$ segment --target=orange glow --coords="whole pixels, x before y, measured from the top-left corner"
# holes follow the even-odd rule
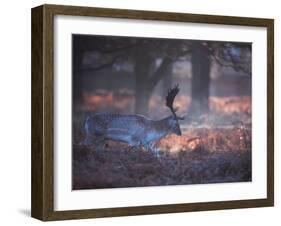
[[[89,110],[111,109],[116,109],[117,110],[121,109],[133,113],[134,106],[135,102],[135,98],[133,94],[129,91],[125,92],[113,92],[105,91],[101,93],[90,95],[84,95],[84,107]],[[209,104],[211,112],[226,114],[224,115],[229,115],[238,113],[242,113],[251,114],[251,97],[246,96],[238,97],[232,96],[234,97],[209,97]],[[157,96],[151,96],[149,103],[149,115],[159,115],[159,112],[169,112],[165,105],[165,101],[163,97]],[[175,101],[175,107],[179,107],[179,114],[187,112],[188,109],[191,103],[191,98],[188,96],[178,96]]]
[[[181,124],[182,136],[170,135],[157,142],[157,147],[161,150],[166,150],[172,153],[177,153],[181,151],[194,151],[207,149],[209,151],[241,151],[251,149],[251,97],[210,97],[209,101],[210,109],[210,114],[203,115],[204,120],[198,125]],[[84,96],[84,109],[91,111],[113,111],[129,114],[134,113],[134,106],[135,102],[133,93],[126,90],[125,91],[111,92],[106,91],[100,92],[94,95],[88,95]],[[165,105],[165,100],[159,96],[151,96],[149,103],[149,116],[156,119],[169,115],[169,110]],[[191,102],[191,98],[187,96],[178,96],[175,101],[175,107],[179,107],[178,116],[187,113]],[[221,117],[228,117],[224,122],[226,126],[216,126],[216,124],[212,124],[212,117],[218,115]],[[121,145],[110,142],[113,145]],[[242,121],[237,121],[238,119]]]
[[[201,149],[205,149],[209,151],[240,151],[249,150],[251,147],[251,132],[250,128],[245,128],[242,132],[239,127],[234,126],[231,128],[211,128],[207,129],[203,128],[199,128],[185,131],[182,136],[170,135],[165,138],[161,139],[157,144],[160,150],[170,150],[170,152],[187,151],[197,150]],[[176,143],[176,148],[174,147]]]

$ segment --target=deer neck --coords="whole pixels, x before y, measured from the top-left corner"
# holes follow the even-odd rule
[[[164,137],[170,133],[169,124],[169,118],[164,118],[164,119],[157,121],[150,121],[149,125],[145,133],[145,139],[146,143],[153,142],[151,141],[156,141]]]
[[[169,134],[170,134],[170,128],[169,121],[170,117],[167,117],[158,121],[155,121],[155,127],[156,131],[158,131],[161,135],[162,133],[162,137],[163,137]]]

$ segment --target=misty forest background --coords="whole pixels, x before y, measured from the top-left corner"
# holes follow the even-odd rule
[[[73,189],[109,188],[120,187],[209,183],[251,181],[251,82],[252,78],[251,65],[251,43],[245,43],[184,40],[86,35],[72,35],[73,83]],[[186,119],[180,123],[183,136],[169,135],[156,143],[162,154],[160,162],[152,154],[142,149],[129,151],[125,143],[108,141],[102,146],[91,147],[78,145],[84,138],[83,123],[88,114],[99,112],[112,112],[124,114],[141,114],[156,120],[160,119],[171,114],[165,103],[166,91],[175,84],[179,84],[180,92],[176,98],[174,105],[179,108],[177,115],[185,115]]]

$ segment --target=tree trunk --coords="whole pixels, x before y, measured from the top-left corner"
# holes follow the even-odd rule
[[[139,114],[147,116],[149,108],[149,102],[151,95],[152,91],[148,90],[142,94],[141,91],[137,91],[136,100],[135,113],[138,114]],[[142,92],[145,88],[145,86],[141,85],[143,86],[138,85],[138,88],[142,90]]]
[[[152,67],[155,62],[155,58],[151,57],[147,49],[143,48],[139,48],[136,52],[135,57],[136,55],[135,63],[136,87],[135,110],[135,114],[140,114],[147,115],[149,108],[149,101],[153,91],[158,82],[165,76],[171,76],[171,69],[173,61],[168,57],[163,58],[162,62],[155,72]]]
[[[172,73],[171,66],[170,69],[165,75],[163,78],[162,94],[162,98],[165,99],[165,97],[166,97],[168,93],[168,89],[172,87],[173,78]]]
[[[192,100],[191,105],[189,111],[190,115],[195,116],[199,116],[208,112],[209,108],[209,97],[210,75],[210,58],[207,46],[206,46],[201,42],[193,42],[191,51],[192,74]]]
[[[149,112],[148,111],[149,100],[153,89],[149,81],[149,79],[151,64],[153,63],[153,59],[149,56],[148,52],[144,49],[140,47],[136,50],[135,59],[135,74],[136,78],[135,103],[135,113],[137,114],[141,114],[145,115]]]
[[[73,47],[72,68],[73,73],[72,76],[72,87],[73,93],[72,91],[73,107],[75,109],[79,109],[79,108],[83,103],[83,88],[82,71],[82,67],[83,51],[81,46],[81,42],[78,37],[74,38],[73,39],[73,44],[72,42]]]

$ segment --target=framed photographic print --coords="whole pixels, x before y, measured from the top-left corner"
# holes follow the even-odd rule
[[[273,206],[274,202],[274,65],[274,23],[273,19],[250,18],[114,9],[51,5],[43,5],[32,9],[32,216],[45,221],[54,220],[90,218],[225,209]]]

